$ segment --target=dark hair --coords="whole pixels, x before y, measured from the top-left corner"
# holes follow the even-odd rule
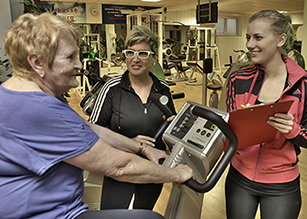
[[[279,12],[276,10],[263,10],[259,12],[258,12],[252,16],[249,20],[249,23],[259,19],[266,19],[270,22],[272,29],[278,36],[284,33],[286,34],[287,38],[286,42],[284,44],[281,48],[281,52],[284,58],[287,58],[287,54],[292,48],[294,40],[294,31],[291,23],[292,23],[291,17],[287,13],[283,12]]]

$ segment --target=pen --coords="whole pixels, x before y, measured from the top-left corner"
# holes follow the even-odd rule
[[[245,105],[241,104],[241,106],[240,104],[241,108],[251,107],[259,105],[266,105],[264,103],[256,104],[257,105],[252,105],[248,103]],[[267,103],[270,104],[272,103]]]
[[[256,105],[250,105],[252,104],[248,103],[245,105],[241,104],[240,106],[243,108],[254,106]]]

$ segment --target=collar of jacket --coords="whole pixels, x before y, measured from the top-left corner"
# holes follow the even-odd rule
[[[307,77],[307,72],[302,68],[295,63],[295,61],[290,58],[287,58],[285,61],[288,74],[287,79],[287,88],[283,91],[285,92],[289,89],[296,83],[301,79]],[[257,64],[256,63],[255,67],[257,70],[257,76],[256,85],[260,85],[259,90],[260,88],[266,75],[266,71]]]
[[[129,77],[129,72],[127,69],[122,76],[121,82],[120,83],[120,87],[124,89],[129,90],[131,91],[131,87]],[[149,72],[149,75],[152,77],[153,81],[153,88],[154,88],[156,92],[158,92],[166,88],[162,85],[160,79],[157,78],[153,73]],[[166,82],[165,83],[166,85]]]

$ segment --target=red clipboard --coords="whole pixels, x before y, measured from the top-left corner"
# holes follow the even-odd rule
[[[238,149],[244,148],[250,146],[274,140],[277,130],[273,127],[267,123],[268,118],[276,113],[287,113],[291,106],[294,100],[287,101],[267,104],[261,105],[256,105],[251,107],[234,110],[229,113],[229,119],[228,124],[236,134],[238,139]],[[227,138],[225,144],[225,150],[229,144]]]

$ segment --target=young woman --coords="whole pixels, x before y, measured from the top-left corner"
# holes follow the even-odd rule
[[[226,183],[226,202],[228,219],[253,219],[260,203],[261,218],[280,219],[294,219],[298,217],[301,205],[300,183],[298,163],[299,146],[307,147],[306,129],[307,123],[306,101],[307,73],[291,59],[287,57],[287,51],[292,47],[293,37],[293,30],[290,17],[286,14],[273,10],[265,10],[255,14],[250,18],[246,35],[246,44],[254,65],[234,72],[230,77],[228,82],[226,102],[228,111],[236,109],[242,105],[278,102],[288,100],[295,100],[287,114],[276,114],[268,118],[268,123],[278,130],[274,141],[268,142],[238,150],[232,160]]]

